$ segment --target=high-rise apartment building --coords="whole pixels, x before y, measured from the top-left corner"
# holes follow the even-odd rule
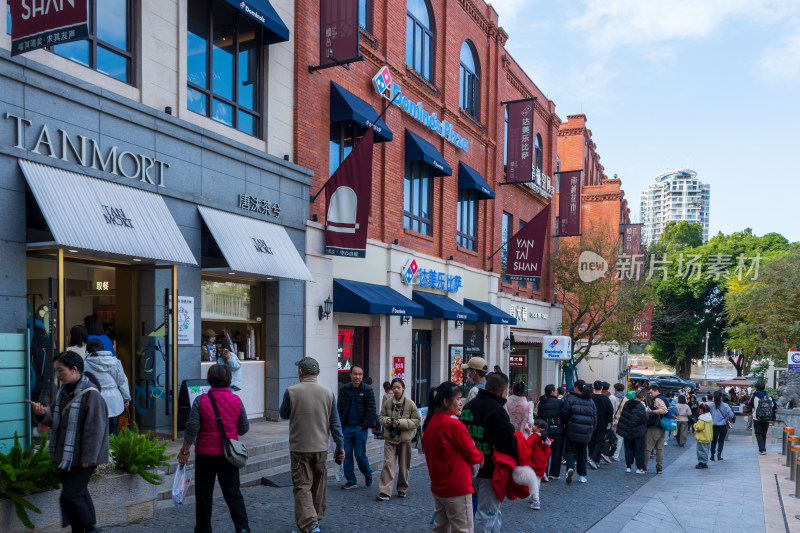
[[[669,221],[685,221],[699,223],[702,227],[703,240],[707,242],[709,234],[710,185],[701,183],[697,178],[697,173],[689,169],[684,168],[668,171],[656,176],[656,184],[649,185],[641,194],[641,207],[642,239],[645,244],[657,241]]]

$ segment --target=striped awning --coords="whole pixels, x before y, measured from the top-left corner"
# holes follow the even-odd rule
[[[249,274],[267,278],[288,279],[307,281],[314,281],[312,276],[298,251],[284,228],[280,225],[203,206],[198,206],[198,210],[227,263],[228,268],[203,268],[204,272],[216,271],[226,274]]]
[[[511,331],[512,338],[514,343],[523,344],[543,344],[543,334],[539,333],[529,332],[517,330],[512,328]]]
[[[19,160],[19,164],[57,246],[91,256],[142,260],[197,265],[196,260],[162,197],[156,193],[25,160]],[[53,243],[32,243],[36,245],[49,245]]]

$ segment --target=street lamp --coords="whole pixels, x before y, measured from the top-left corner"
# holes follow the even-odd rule
[[[320,307],[319,305],[318,314],[320,321],[324,318],[328,320],[332,312],[333,301],[329,295]]]

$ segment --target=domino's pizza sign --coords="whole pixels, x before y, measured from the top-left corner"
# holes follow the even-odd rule
[[[383,66],[373,78],[373,83],[377,92],[384,98],[391,99],[392,87],[392,78],[388,66]]]
[[[414,277],[418,270],[418,266],[415,259],[410,259],[404,266],[401,272],[402,279],[404,283],[409,285],[412,284]]]
[[[787,357],[788,369],[796,372],[800,372],[800,351],[792,350],[787,352]]]
[[[567,336],[543,336],[543,360],[570,360],[572,354],[571,345],[572,339]]]

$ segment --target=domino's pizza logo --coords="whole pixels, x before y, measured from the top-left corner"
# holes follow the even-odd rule
[[[549,347],[552,349],[556,347],[559,343],[558,339],[554,339],[550,344]]]
[[[383,66],[373,78],[372,80],[376,90],[381,96],[387,99],[391,99],[392,76],[387,66]]]
[[[411,259],[404,267],[401,273],[406,284],[411,284],[417,271],[418,271],[418,266],[415,259]]]
[[[793,352],[791,355],[791,362],[794,364],[800,364],[800,352]]]

